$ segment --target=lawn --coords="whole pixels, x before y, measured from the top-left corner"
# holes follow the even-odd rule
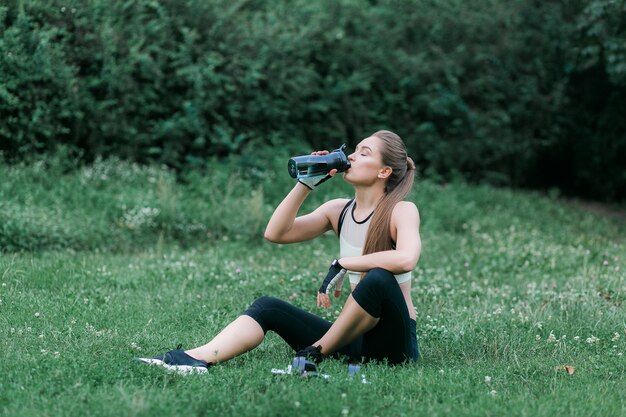
[[[293,354],[283,341],[271,333],[258,349],[200,375],[180,376],[130,361],[133,356],[150,356],[183,345],[186,349],[205,342],[261,295],[273,295],[330,318],[336,316],[347,293],[328,311],[315,308],[315,295],[321,276],[339,249],[336,238],[330,234],[298,245],[274,245],[260,239],[270,211],[292,184],[281,177],[238,174],[236,163],[183,177],[162,168],[133,166],[119,161],[97,161],[92,165],[67,172],[51,163],[14,166],[0,165],[0,338],[0,416],[213,416],[306,415],[315,416],[488,415],[551,416],[617,416],[626,414],[626,223],[620,219],[586,212],[566,200],[534,193],[456,183],[441,185],[425,180],[418,181],[410,198],[418,205],[422,219],[423,254],[414,272],[413,291],[422,360],[414,364],[392,367],[378,363],[362,367],[368,383],[347,377],[347,365],[339,360],[327,360],[320,367],[331,379],[304,380],[294,376],[273,376],[269,370],[290,364]],[[318,202],[351,191],[338,179],[318,189],[303,209],[308,210]]]

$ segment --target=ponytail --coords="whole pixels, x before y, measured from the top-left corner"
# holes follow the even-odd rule
[[[381,139],[384,144],[382,153],[383,157],[383,164],[392,167],[392,173],[387,181],[384,195],[378,204],[369,227],[365,244],[363,250],[363,255],[393,249],[395,245],[391,236],[390,226],[392,213],[397,203],[404,200],[411,190],[414,182],[415,165],[412,159],[408,156],[404,144],[397,134],[387,131],[380,131],[372,135]]]

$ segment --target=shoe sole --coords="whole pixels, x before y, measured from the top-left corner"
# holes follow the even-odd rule
[[[180,374],[204,373],[208,371],[208,368],[200,366],[182,365],[171,365],[166,363],[159,359],[151,358],[134,358],[134,360],[145,363],[151,365],[163,367],[169,371],[176,372]]]

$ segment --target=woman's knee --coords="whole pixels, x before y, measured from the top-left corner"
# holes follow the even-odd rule
[[[274,297],[266,296],[261,296],[254,301],[243,313],[243,314],[248,316],[254,319],[262,327],[264,332],[267,332],[269,324],[267,321],[266,315],[265,313],[273,308],[282,301]]]
[[[280,300],[274,297],[268,296],[260,296],[252,303],[250,307],[261,308],[266,308],[274,304],[278,301],[280,301]]]
[[[395,282],[396,282],[394,274],[387,270],[382,268],[374,268],[367,272],[365,276],[359,285],[364,284],[367,286],[370,286],[378,288],[383,288]]]
[[[356,287],[352,294],[354,299],[367,313],[376,318],[381,317],[383,300],[388,298],[389,290],[393,285],[397,285],[395,277],[390,271],[380,268],[374,268],[368,272]]]

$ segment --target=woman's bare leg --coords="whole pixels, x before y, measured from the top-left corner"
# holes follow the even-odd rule
[[[221,332],[205,345],[186,351],[187,354],[196,359],[200,359],[213,364],[226,361],[255,348],[264,340],[264,332],[260,325],[253,319],[246,315],[242,315],[225,327]]]
[[[319,341],[315,342],[313,346],[321,346],[321,350],[324,355],[329,355],[351,342],[359,336],[374,328],[380,319],[372,316],[363,309],[354,299],[350,294],[339,316],[330,328]]]

